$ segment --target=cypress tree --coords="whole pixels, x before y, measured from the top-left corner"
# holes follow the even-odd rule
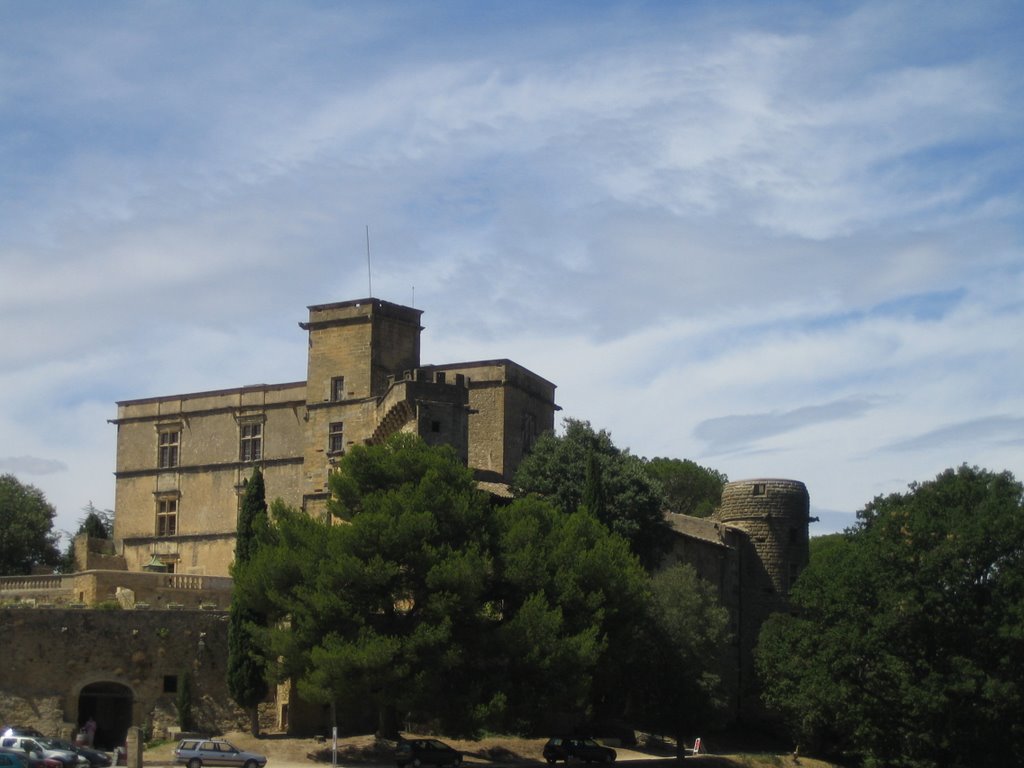
[[[233,700],[249,713],[251,734],[255,736],[259,735],[258,704],[266,698],[269,689],[264,661],[256,652],[252,629],[265,623],[265,618],[261,612],[237,599],[232,599],[229,617],[228,644],[228,687]],[[235,561],[232,567],[233,574],[249,562],[259,546],[261,533],[266,529],[268,522],[264,480],[260,468],[256,467],[246,487],[238,519]]]
[[[177,711],[179,728],[184,732],[190,732],[193,726],[191,674],[186,668],[180,676],[178,689],[176,699],[176,707]]]

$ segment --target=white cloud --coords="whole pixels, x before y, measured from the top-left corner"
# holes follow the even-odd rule
[[[6,357],[0,376],[0,453],[69,469],[39,476],[70,519],[89,501],[112,505],[113,400],[305,377],[301,321],[306,305],[367,294],[365,226],[370,225],[374,294],[425,309],[424,361],[511,357],[557,383],[566,415],[589,419],[639,454],[686,456],[720,466],[733,477],[779,474],[807,480],[815,507],[846,515],[867,499],[965,460],[1024,473],[1024,454],[1011,434],[1024,414],[1020,383],[1024,260],[1020,250],[1021,60],[1011,7],[908,6],[867,2],[835,9],[801,2],[767,15],[756,6],[535,8],[512,15],[455,5],[261,6],[228,2],[213,9],[192,5],[17,8],[0,31],[0,322]],[[720,455],[726,425],[733,448]]]

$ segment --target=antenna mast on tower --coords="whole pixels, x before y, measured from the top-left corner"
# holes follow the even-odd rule
[[[367,259],[368,281],[368,296],[372,298],[373,294],[372,289],[372,277],[370,257],[370,245],[368,224],[366,226],[366,247]]]

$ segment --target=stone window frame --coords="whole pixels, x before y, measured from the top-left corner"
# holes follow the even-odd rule
[[[752,488],[752,496],[763,496],[767,494],[767,483],[753,483]]]
[[[177,535],[179,528],[178,524],[180,493],[176,492],[163,492],[155,494],[155,536],[162,538],[173,537]]]
[[[165,423],[156,424],[157,442],[157,453],[156,460],[158,469],[172,469],[180,466],[180,453],[182,437],[182,422]]]
[[[245,463],[253,463],[261,461],[264,455],[264,432],[265,416],[242,417],[238,418],[239,440],[239,461]]]
[[[347,393],[345,389],[345,377],[343,376],[336,376],[331,378],[330,383],[330,387],[329,398],[331,402],[337,402],[344,401],[347,397]]]
[[[328,455],[340,455],[344,453],[344,421],[329,422],[328,435],[328,444],[327,449]]]

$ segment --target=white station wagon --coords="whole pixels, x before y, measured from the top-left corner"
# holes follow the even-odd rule
[[[182,739],[174,751],[176,763],[186,764],[190,768],[201,768],[205,765],[216,766],[236,766],[240,768],[263,768],[267,762],[267,756],[240,750],[227,741],[215,739]]]

